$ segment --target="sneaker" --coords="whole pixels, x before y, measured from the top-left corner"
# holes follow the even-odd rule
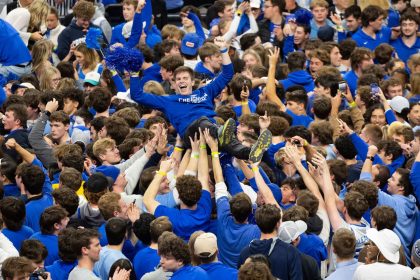
[[[268,149],[271,144],[272,136],[271,132],[268,130],[266,130],[262,132],[257,141],[252,147],[249,156],[249,160],[254,163],[260,162],[263,156],[264,152]]]
[[[227,120],[219,133],[218,140],[221,147],[229,144],[232,140],[233,139],[236,127],[236,122],[231,118]]]

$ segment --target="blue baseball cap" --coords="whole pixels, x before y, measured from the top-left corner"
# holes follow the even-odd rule
[[[187,55],[193,56],[197,55],[200,43],[200,40],[197,34],[193,33],[187,33],[183,38],[181,45],[181,53]]]
[[[98,172],[101,173],[107,177],[109,177],[115,182],[120,173],[120,171],[117,167],[110,165],[102,165],[97,167],[95,172],[98,173]]]

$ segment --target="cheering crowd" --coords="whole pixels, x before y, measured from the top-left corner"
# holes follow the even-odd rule
[[[218,0],[207,4],[177,0],[76,0],[0,0],[0,219],[0,279],[105,280],[180,280],[273,280],[420,279],[420,18],[420,0],[394,0]],[[112,7],[121,7],[119,21],[109,15]],[[166,21],[168,13],[178,17],[174,25]]]

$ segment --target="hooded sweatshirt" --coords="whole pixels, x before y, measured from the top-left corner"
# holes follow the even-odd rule
[[[415,233],[417,212],[416,200],[413,195],[405,196],[396,194],[394,195],[390,195],[380,190],[378,192],[378,206],[386,205],[392,207],[396,211],[397,217],[397,222],[394,231],[399,237],[404,248],[406,259],[408,264],[412,264],[410,258],[411,256],[409,248],[413,241]]]
[[[268,257],[271,264],[271,271],[273,276],[283,280],[302,279],[303,275],[302,274],[301,258],[297,249],[291,245],[284,242],[276,238],[275,240],[271,239],[257,240],[253,240],[248,247],[247,247],[241,252],[238,264],[238,268],[242,265],[249,256],[257,254],[262,254]],[[275,243],[270,255],[270,249],[274,241]]]
[[[97,228],[101,226],[101,225],[105,223],[105,221],[100,212],[99,209],[93,209],[89,203],[87,203],[81,206],[80,206],[75,214],[77,218],[81,221],[84,227],[91,228]]]
[[[311,76],[307,71],[303,70],[300,70],[289,73],[287,79],[282,80],[278,81],[283,85],[285,91],[290,87],[294,85],[300,85],[304,87],[306,91],[306,92],[310,92],[314,90],[315,85],[314,84],[313,78]]]

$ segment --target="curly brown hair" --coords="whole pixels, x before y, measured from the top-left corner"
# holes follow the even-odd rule
[[[171,232],[165,232],[158,238],[158,252],[160,256],[171,257],[178,261],[182,261],[183,265],[187,265],[191,263],[191,258],[188,245],[180,238]]]
[[[201,197],[202,187],[200,181],[193,176],[187,175],[183,175],[185,176],[178,177],[176,183],[176,187],[178,191],[180,200],[186,205],[189,207],[191,207],[198,203]]]
[[[84,1],[77,1],[73,8],[73,12],[75,17],[77,18],[88,19],[92,19],[93,16],[95,12],[95,8],[93,3],[92,2]]]

